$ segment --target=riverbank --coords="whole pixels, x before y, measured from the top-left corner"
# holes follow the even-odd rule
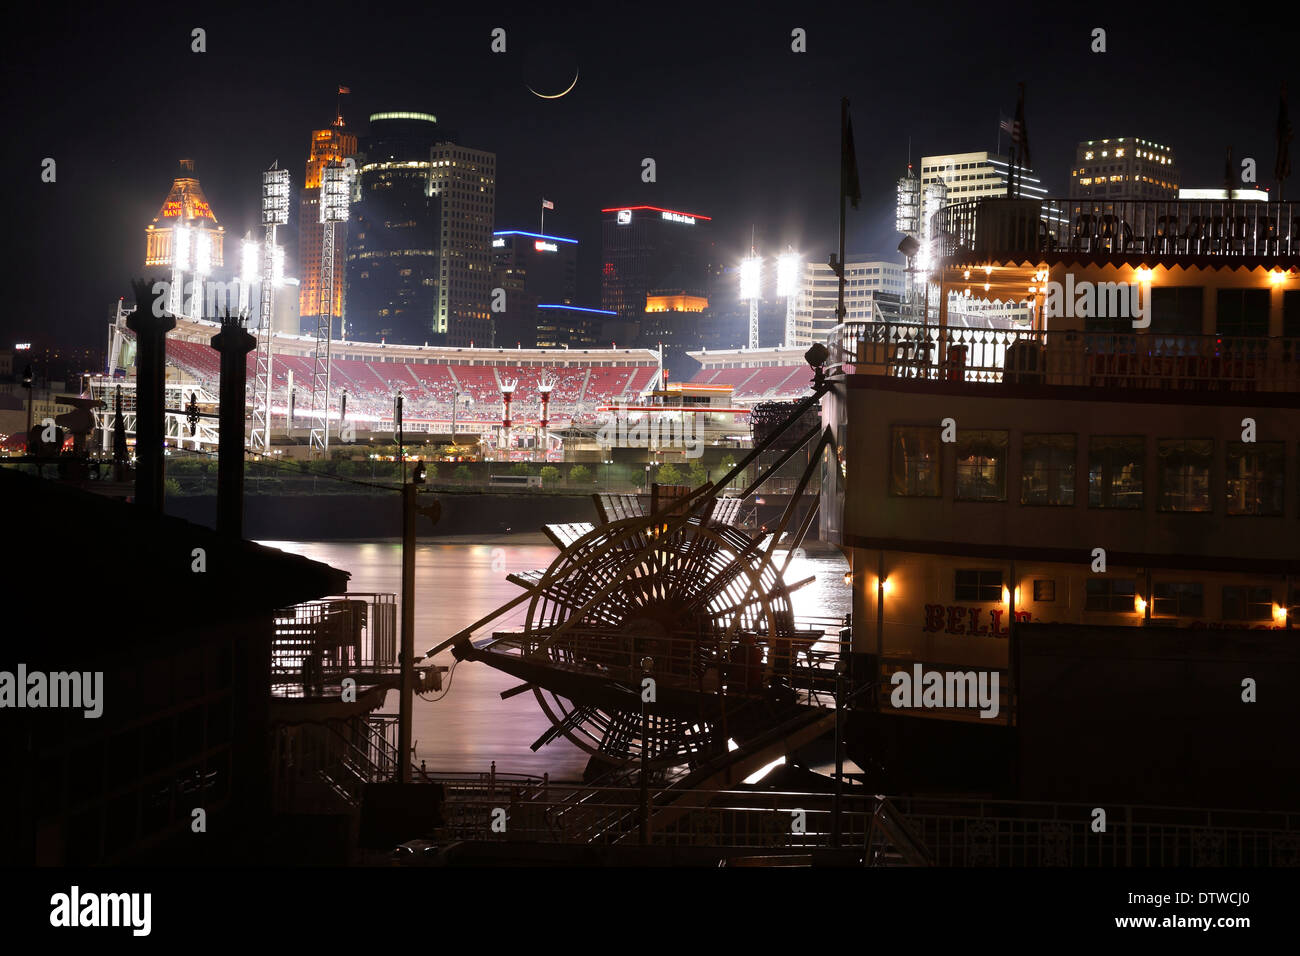
[[[419,539],[471,545],[509,542],[517,544],[550,544],[541,531],[543,525],[597,521],[596,509],[590,494],[548,494],[485,492],[477,494],[441,494],[435,492],[423,494],[421,499],[435,499],[441,504],[441,516],[436,525],[421,517],[416,524]],[[384,494],[270,495],[247,495],[244,500],[244,536],[253,539],[324,541],[386,540],[401,537],[401,499],[397,493]],[[165,503],[166,513],[208,527],[216,527],[216,496],[181,496],[169,496]],[[834,547],[810,538],[803,546],[809,554],[839,554]],[[774,521],[780,509],[770,504],[760,512],[761,519]]]

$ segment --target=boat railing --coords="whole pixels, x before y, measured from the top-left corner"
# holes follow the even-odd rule
[[[827,334],[832,363],[848,374],[880,375],[955,384],[1022,385],[1211,391],[1285,392],[1300,391],[1300,338],[1177,333],[1136,330],[1093,331],[952,327],[910,322],[852,322],[838,326]]]
[[[271,646],[271,678],[273,687],[302,689],[304,693],[339,684],[341,680],[351,677],[362,683],[380,676],[389,676],[398,673],[396,601],[392,593],[353,593],[296,605],[276,611],[274,617],[274,635]]]

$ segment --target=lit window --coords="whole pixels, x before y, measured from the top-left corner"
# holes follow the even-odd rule
[[[939,497],[940,493],[940,453],[939,428],[930,426],[893,426],[891,430],[891,494],[901,496]]]
[[[957,432],[956,453],[956,478],[955,499],[970,501],[1006,501],[1006,469],[1009,432],[1003,431],[962,431]]]

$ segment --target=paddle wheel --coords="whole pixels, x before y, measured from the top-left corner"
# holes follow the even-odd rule
[[[787,584],[783,575],[817,511],[812,505],[793,526],[797,503],[832,444],[818,421],[805,418],[821,391],[797,405],[725,478],[693,490],[684,486],[653,486],[651,496],[595,495],[597,522],[547,526],[544,530],[560,552],[547,569],[514,574],[509,579],[524,590],[519,597],[432,650],[429,657],[450,646],[459,660],[480,660],[523,680],[502,697],[531,692],[553,725],[531,745],[535,750],[562,736],[608,767],[697,767],[801,709],[820,706],[834,686],[835,653],[826,649],[823,631],[797,626],[790,594],[815,578]],[[802,449],[808,449],[803,477],[780,522],[752,534],[738,526],[742,504],[773,471]],[[737,496],[725,491],[762,452],[775,446],[786,449]],[[475,632],[501,615],[526,604],[522,627],[474,640]],[[804,433],[792,438],[784,435],[791,424]]]

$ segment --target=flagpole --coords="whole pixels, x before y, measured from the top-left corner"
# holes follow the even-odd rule
[[[539,230],[539,234],[545,236],[544,229],[544,216],[546,207],[545,206],[545,201],[543,199],[541,209],[541,214]]]

